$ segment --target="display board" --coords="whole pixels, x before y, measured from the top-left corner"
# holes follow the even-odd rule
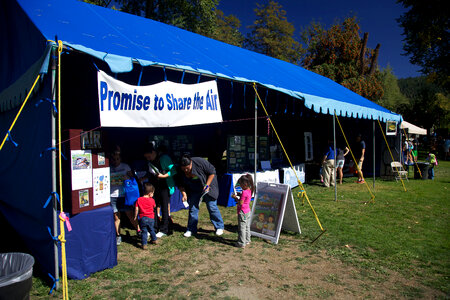
[[[230,135],[227,139],[227,168],[228,172],[239,172],[253,170],[255,155],[255,149],[254,136],[236,135]],[[270,156],[268,138],[266,137],[258,137],[258,151],[257,155],[258,165],[261,160],[263,161],[270,160]]]
[[[109,161],[103,148],[104,143],[102,131],[97,130],[95,131],[84,132],[79,129],[69,129],[68,136],[70,149],[68,158],[65,162],[65,166],[63,172],[65,195],[71,195],[70,207],[67,207],[67,211],[74,214],[100,207],[109,205],[110,201],[110,178]]]
[[[154,143],[155,147],[164,146],[168,149],[170,156],[176,159],[180,158],[185,152],[190,154],[194,153],[194,149],[193,136],[189,135],[150,135],[149,138],[149,142]]]
[[[277,245],[280,234],[282,228],[296,232],[301,233],[294,202],[289,185],[272,183],[258,182],[257,185],[255,200],[252,209],[251,225],[250,230],[252,236],[256,236],[271,241]]]

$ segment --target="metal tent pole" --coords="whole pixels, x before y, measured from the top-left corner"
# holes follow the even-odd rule
[[[257,115],[258,115],[257,111],[258,107],[256,90],[255,93],[255,121],[254,125],[255,129],[254,136],[254,143],[255,141],[254,148],[254,183],[256,186],[257,180],[257,169],[258,165],[257,161],[258,157],[258,141],[257,136],[258,138],[257,129],[257,120],[258,122]]]
[[[375,191],[375,175],[376,177],[375,170],[376,166],[375,159],[376,158],[375,151],[375,120],[373,120],[373,188]]]
[[[403,152],[402,147],[403,147],[402,140],[401,125],[398,126],[399,140],[399,162],[403,164],[403,154],[402,156]]]
[[[56,99],[56,69],[57,65],[56,58],[56,48],[57,47],[53,46],[51,52],[51,75],[52,85],[51,83],[52,100],[55,101]],[[52,194],[53,204],[53,235],[58,237],[58,216],[57,212],[58,208],[58,202],[55,193]],[[57,164],[57,159],[56,151],[57,150],[52,151],[52,192],[57,192],[56,166]],[[58,246],[56,242],[54,242],[54,259],[55,269],[56,289],[59,289],[59,255]],[[51,124],[52,144],[52,148],[56,149],[56,114],[57,112],[53,110],[53,105],[49,107],[52,111]]]
[[[334,152],[334,185],[335,201],[337,201],[337,173],[336,165],[337,161],[337,157],[336,140],[336,128],[335,124],[336,118],[336,110],[334,110],[333,119],[333,134]]]

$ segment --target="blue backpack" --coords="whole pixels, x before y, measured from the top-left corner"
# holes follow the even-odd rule
[[[131,178],[124,181],[125,204],[125,205],[129,206],[133,206],[140,195],[139,191],[139,187],[137,182],[135,178]]]

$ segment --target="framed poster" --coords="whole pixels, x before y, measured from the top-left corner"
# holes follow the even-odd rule
[[[110,168],[108,167],[106,168],[97,168],[93,169],[93,206],[96,206],[110,202]]]
[[[71,150],[71,166],[72,190],[77,190],[84,189],[92,187],[92,154],[90,150]]]
[[[81,190],[78,192],[79,196],[78,200],[79,204],[79,208],[81,208],[88,207],[90,203],[89,194],[89,190],[87,189],[85,190]]]
[[[386,124],[386,135],[396,135],[397,133],[397,122],[395,121],[387,121]]]
[[[271,241],[276,244],[278,241],[282,225],[286,203],[289,187],[288,185],[262,182],[258,182],[257,185],[255,200],[252,209],[251,225],[250,230],[252,236],[256,236]]]

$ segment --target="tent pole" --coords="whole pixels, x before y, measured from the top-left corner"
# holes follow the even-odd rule
[[[335,124],[336,116],[336,110],[334,110],[333,119],[333,134],[334,152],[334,187],[335,201],[337,201],[337,173],[336,175],[337,171],[336,165],[337,163],[337,158],[336,139],[336,128]]]
[[[375,191],[375,184],[376,168],[375,157],[376,159],[375,150],[375,120],[373,120],[373,188]]]
[[[51,78],[52,82],[51,86],[52,100],[55,101],[56,99],[56,68],[57,64],[56,59],[56,48],[57,47],[53,46],[51,52],[51,70],[52,74]],[[58,215],[57,217],[58,204],[57,199],[55,194],[53,194],[53,235],[58,237]],[[54,243],[54,258],[55,270],[54,268],[56,283],[55,281],[57,291],[60,285],[59,282],[59,254],[58,247],[57,243]],[[52,151],[52,192],[57,192],[56,170],[57,158],[56,151]],[[52,111],[51,124],[52,142],[52,148],[56,150],[56,111],[53,110],[53,106],[49,106]]]
[[[257,95],[255,91],[255,106],[254,104],[255,110],[255,119],[254,128],[255,126],[254,139],[255,143],[254,144],[254,182],[255,186],[257,183],[257,169],[258,165],[257,161],[258,151],[258,141],[257,136],[258,138],[257,131],[257,123],[258,119],[257,118],[258,114],[257,113],[258,106],[257,99]]]
[[[402,145],[403,147],[402,140],[401,125],[398,126],[399,144],[399,161],[402,165],[403,163],[403,156],[402,153],[403,155]]]

